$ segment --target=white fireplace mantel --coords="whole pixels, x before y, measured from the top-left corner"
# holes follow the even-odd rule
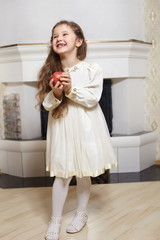
[[[128,40],[130,41],[88,41],[88,49],[87,60],[91,62],[96,62],[100,64],[103,69],[104,78],[118,78],[141,77],[145,77],[147,68],[147,60],[148,54],[151,44],[146,42],[136,41]],[[37,43],[33,44],[19,44],[1,47],[0,50],[0,82],[33,82],[37,80],[37,75],[47,56],[49,49],[49,44],[41,43]]]
[[[144,97],[144,89],[145,79],[147,72],[147,64],[148,54],[151,47],[150,43],[139,41],[130,40],[128,41],[88,41],[88,48],[87,61],[99,63],[103,70],[103,78],[112,79],[113,125],[113,137],[111,138],[118,162],[118,167],[114,172],[138,172],[154,164],[155,158],[155,148],[156,136],[154,132],[150,132],[143,134],[144,128],[144,110],[145,106]],[[45,140],[33,140],[40,136],[40,119],[39,112],[34,109],[27,106],[35,106],[35,91],[38,72],[44,63],[48,53],[49,48],[47,43],[38,43],[32,44],[19,44],[0,47],[0,82],[4,83],[10,94],[17,90],[20,95],[21,105],[22,131],[23,141],[0,140],[0,169],[5,173],[13,175],[25,177],[42,176],[46,176],[45,167]]]

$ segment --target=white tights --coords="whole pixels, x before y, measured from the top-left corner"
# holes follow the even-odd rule
[[[66,178],[68,179],[62,178],[60,178],[56,177],[53,185],[52,192],[52,216],[59,217],[63,216],[62,215],[63,209],[68,192],[69,184],[71,180],[71,178]],[[87,210],[88,201],[89,201],[91,185],[91,181],[90,177],[84,177],[82,178],[76,178],[77,180],[77,210],[82,212]]]

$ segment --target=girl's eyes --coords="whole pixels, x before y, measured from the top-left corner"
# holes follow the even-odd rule
[[[61,35],[65,36],[70,35],[68,33],[64,33]],[[58,38],[58,35],[54,35],[53,38],[54,39]]]

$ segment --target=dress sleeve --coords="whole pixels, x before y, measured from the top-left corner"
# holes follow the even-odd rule
[[[73,101],[82,105],[88,108],[94,107],[99,101],[102,93],[103,79],[102,70],[98,64],[91,64],[88,66],[89,76],[89,80],[87,84],[85,86],[81,87],[76,87],[72,88],[71,92],[67,95],[65,96],[67,97]]]
[[[58,105],[63,101],[56,98],[55,97],[52,91],[52,89],[46,96],[43,102],[43,104],[44,108],[48,111],[50,111],[56,108],[57,106],[58,108]]]

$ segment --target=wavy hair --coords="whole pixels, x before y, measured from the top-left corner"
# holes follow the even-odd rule
[[[38,75],[38,80],[37,84],[38,90],[36,96],[38,100],[38,104],[36,104],[40,106],[42,104],[46,94],[47,93],[51,90],[49,83],[51,76],[54,72],[61,71],[63,72],[63,70],[60,59],[59,55],[54,52],[52,46],[53,36],[55,28],[60,25],[65,24],[71,28],[77,37],[78,38],[83,40],[82,44],[81,45],[77,50],[77,58],[80,60],[84,60],[86,56],[87,48],[86,40],[85,40],[83,32],[80,26],[76,23],[72,21],[63,20],[59,22],[53,27],[50,42],[50,46],[49,53],[44,64],[40,70],[39,74]],[[61,103],[58,107],[53,110],[52,115],[55,118],[59,118],[63,116],[67,112],[68,108],[67,99],[63,93],[63,98]]]

